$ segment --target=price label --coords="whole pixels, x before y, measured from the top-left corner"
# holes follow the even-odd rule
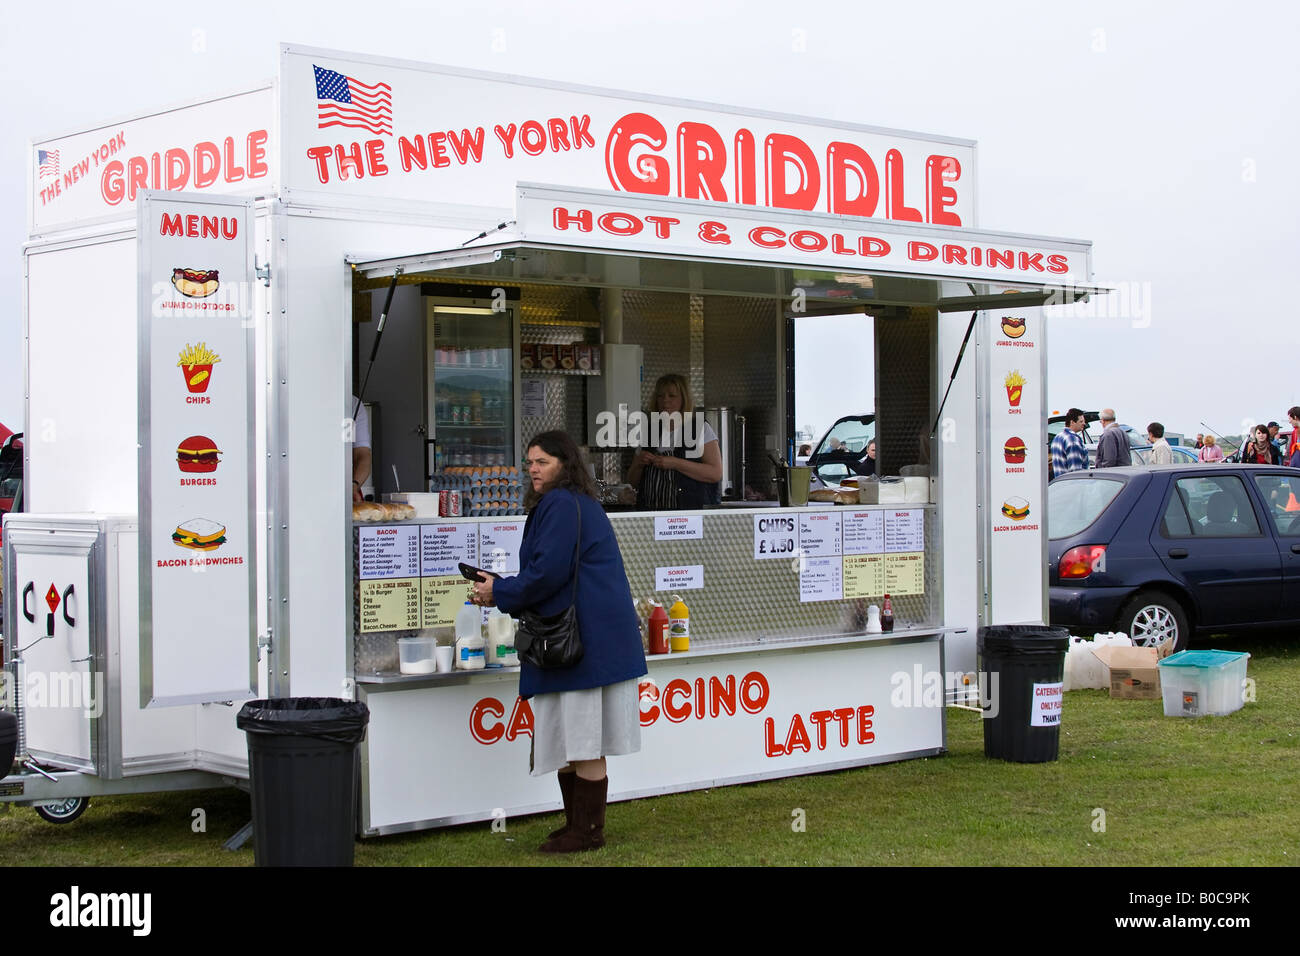
[[[521,520],[516,522],[498,523],[484,523],[479,525],[479,543],[480,567],[501,575],[514,575],[520,573],[519,554],[525,522]]]
[[[885,549],[884,526],[884,513],[881,509],[868,511],[852,511],[842,515],[843,554],[847,555],[862,554],[881,554]]]
[[[754,515],[754,556],[755,560],[787,558],[795,555],[798,544],[798,522],[795,514]]]
[[[885,556],[884,569],[885,573],[884,592],[895,595],[924,593],[924,552],[905,554],[890,554]]]
[[[880,598],[885,592],[884,556],[876,554],[846,555],[843,559],[843,595],[845,599],[858,598]]]
[[[475,524],[420,525],[421,576],[440,576],[459,574],[458,566],[461,562],[478,567],[478,530]]]
[[[799,544],[803,557],[823,557],[838,556],[841,552],[842,525],[840,513],[826,512],[799,513]]]
[[[362,633],[401,630],[414,630],[420,628],[420,578],[360,581],[360,629]]]
[[[916,510],[908,510],[898,511],[890,510],[885,512],[885,551],[898,553],[905,552],[919,552],[924,550],[924,511]]]
[[[464,604],[469,584],[463,577],[458,574],[454,576],[423,577],[420,581],[420,626],[426,628],[454,624],[456,615]]]
[[[842,558],[837,557],[805,557],[800,564],[800,598],[802,602],[840,600],[843,596],[843,581]]]
[[[418,577],[420,573],[420,547],[419,530],[417,526],[404,525],[399,526],[364,528],[359,531],[360,563],[360,576],[362,580],[373,579]]]

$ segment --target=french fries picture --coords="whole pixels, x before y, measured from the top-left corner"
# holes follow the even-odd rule
[[[220,361],[220,356],[214,351],[208,348],[205,343],[200,342],[196,345],[189,344],[181,351],[178,364],[182,369],[187,389],[191,393],[201,393],[205,392],[211,380],[213,366]]]
[[[1014,407],[1019,406],[1022,394],[1022,390],[1026,381],[1018,370],[1014,370],[1005,377],[1004,382],[1007,392],[1009,404]]]

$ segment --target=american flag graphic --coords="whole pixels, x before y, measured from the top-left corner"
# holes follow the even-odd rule
[[[385,83],[369,85],[349,76],[313,65],[315,75],[318,103],[318,129],[335,126],[364,129],[377,134],[392,135],[392,106],[391,87]]]
[[[57,178],[60,172],[59,163],[59,150],[38,150],[38,179],[43,180],[51,178]]]

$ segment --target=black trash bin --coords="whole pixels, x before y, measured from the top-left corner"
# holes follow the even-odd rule
[[[253,700],[245,703],[237,717],[237,726],[247,733],[256,866],[349,866],[353,864],[359,775],[359,743],[364,737],[369,715],[367,705],[340,699],[303,697]]]
[[[1070,637],[1065,629],[1038,625],[982,626],[978,632],[978,648],[986,681],[990,715],[983,721],[985,756],[1020,763],[1050,762],[1058,759],[1064,661]]]

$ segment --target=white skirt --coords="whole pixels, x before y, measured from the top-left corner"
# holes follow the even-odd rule
[[[603,756],[634,753],[640,750],[638,678],[590,689],[535,695],[530,702],[534,720],[530,771],[532,776],[540,776],[557,771],[573,761],[598,759]]]

